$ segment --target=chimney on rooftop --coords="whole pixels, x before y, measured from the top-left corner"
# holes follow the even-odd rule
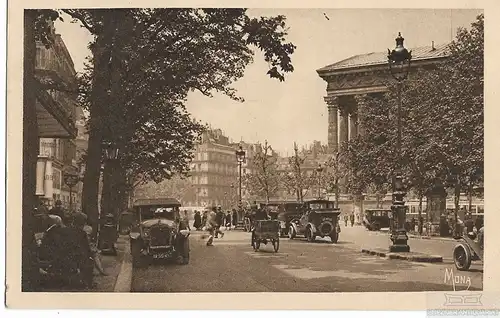
[[[434,51],[435,50],[434,41],[432,41],[432,49],[430,50]]]

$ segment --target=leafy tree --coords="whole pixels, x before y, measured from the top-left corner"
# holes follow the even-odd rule
[[[191,183],[189,179],[179,175],[177,175],[167,180],[163,180],[161,183],[151,182],[138,186],[134,194],[134,198],[148,198],[169,197],[174,198],[183,202],[192,201],[192,199],[195,195],[195,193],[192,182]]]
[[[436,107],[431,109],[430,118],[434,118],[433,124],[430,128],[434,134],[430,140],[436,146],[436,151],[441,153],[441,160],[446,173],[455,193],[455,220],[459,207],[459,200],[461,191],[481,182],[484,174],[483,168],[484,162],[484,47],[484,15],[479,15],[469,30],[465,29],[459,29],[456,38],[450,46],[450,57],[439,71],[439,77],[433,86],[428,85],[429,94],[436,103]]]
[[[449,47],[450,55],[446,61],[432,69],[418,70],[412,73],[408,81],[404,83],[402,97],[403,109],[401,121],[402,126],[401,165],[407,186],[416,192],[421,203],[423,197],[435,184],[446,183],[455,190],[455,214],[458,210],[460,192],[464,190],[468,191],[483,180],[484,149],[483,102],[484,77],[483,72],[484,46],[484,27],[483,16],[479,15],[470,30],[460,29],[455,40]],[[388,92],[382,96],[361,97],[364,115],[362,123],[364,134],[350,143],[345,162],[359,176],[353,180],[358,186],[366,188],[370,186],[380,189],[388,188],[394,167],[398,164],[395,146],[395,132],[397,97],[394,84],[388,83]]]
[[[248,18],[245,9],[113,9],[109,10],[64,10],[96,36],[96,40],[91,45],[93,53],[91,68],[87,77],[87,100],[83,104],[88,105],[91,119],[89,123],[90,130],[88,159],[86,174],[88,195],[84,195],[90,212],[95,206],[97,175],[100,159],[100,143],[104,137],[120,136],[119,144],[142,150],[144,154],[124,162],[133,166],[121,167],[121,180],[126,171],[147,171],[148,178],[157,181],[168,177],[175,171],[186,172],[187,162],[182,158],[151,156],[148,150],[152,144],[141,146],[136,144],[149,134],[162,135],[159,123],[148,125],[148,132],[141,132],[144,126],[154,120],[154,115],[164,112],[166,106],[179,111],[176,118],[185,119],[179,109],[184,103],[189,91],[197,90],[208,96],[214,91],[221,92],[236,100],[242,100],[230,86],[235,81],[243,76],[245,67],[251,62],[254,54],[250,47],[255,46],[264,52],[264,58],[271,65],[267,75],[282,81],[285,73],[293,71],[290,58],[296,46],[285,42],[286,28],[284,16],[265,18]],[[199,127],[192,125],[179,130],[179,134],[168,135],[172,138],[188,140],[183,149],[188,149]],[[160,161],[167,165],[168,169],[151,168]],[[178,124],[187,123],[181,120]]]
[[[302,168],[305,162],[305,157],[300,155],[299,153],[297,144],[294,141],[294,155],[288,159],[290,170],[286,172],[281,176],[281,180],[285,187],[290,193],[294,193],[298,202],[303,202],[304,198],[307,194],[311,187],[313,182],[313,178],[307,171]]]
[[[250,195],[260,198],[265,198],[268,203],[270,198],[276,194],[279,188],[280,178],[277,168],[277,158],[271,146],[270,146],[266,140],[263,147],[262,144],[252,159],[252,168],[251,173],[245,175],[245,187]]]
[[[394,118],[391,118],[391,105],[384,96],[368,95],[369,96],[358,97],[360,100],[359,105],[364,105],[363,110],[363,134],[353,139],[347,144],[343,145],[341,150],[340,163],[350,174],[347,185],[348,189],[353,193],[358,193],[366,191],[369,189],[376,193],[378,207],[390,186],[396,161],[395,150],[395,123]]]

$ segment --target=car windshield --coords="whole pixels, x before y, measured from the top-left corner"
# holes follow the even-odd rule
[[[179,215],[179,208],[177,207],[159,207],[154,206],[150,207],[142,207],[141,210],[141,218],[142,220],[146,220],[156,218],[163,218],[171,220],[175,220]]]
[[[334,207],[333,202],[317,202],[315,203],[310,203],[309,205],[310,209],[314,210],[329,209],[333,209]]]

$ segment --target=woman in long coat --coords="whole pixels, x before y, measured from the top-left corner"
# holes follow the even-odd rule
[[[196,211],[194,217],[194,222],[193,227],[197,230],[199,230],[200,229],[202,225],[202,221],[201,216],[199,211]]]
[[[237,226],[238,218],[238,214],[236,210],[237,209],[233,209],[232,216],[232,223],[233,227],[236,227]]]

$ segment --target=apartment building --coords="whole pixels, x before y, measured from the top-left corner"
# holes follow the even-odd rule
[[[72,59],[60,35],[56,33],[52,24],[51,29],[55,40],[53,45],[48,48],[41,43],[36,43],[36,61],[35,74],[37,79],[46,89],[39,90],[37,97],[37,119],[39,130],[39,158],[37,164],[37,181],[36,194],[39,198],[44,199],[49,206],[53,204],[55,200],[61,200],[65,206],[69,205],[70,190],[64,182],[64,171],[78,172],[76,157],[76,139],[78,132],[76,127],[77,107],[76,93],[69,93],[76,85],[76,73]],[[72,194],[74,203],[77,199],[76,192]],[[58,89],[54,86],[67,88],[64,90]]]

